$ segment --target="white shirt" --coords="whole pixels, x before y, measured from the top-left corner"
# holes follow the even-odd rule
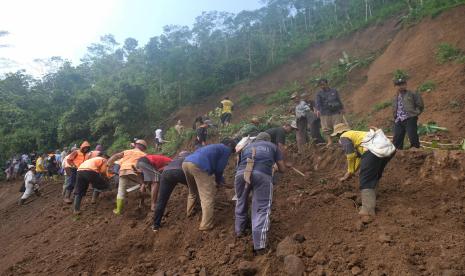
[[[25,174],[24,178],[26,187],[28,184],[32,185],[36,183],[36,181],[35,174],[30,170]]]
[[[159,140],[160,141],[162,141],[162,131],[161,129],[157,129],[155,132],[155,138]]]

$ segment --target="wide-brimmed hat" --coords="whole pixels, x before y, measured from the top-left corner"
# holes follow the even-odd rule
[[[349,126],[347,126],[347,125],[343,123],[339,123],[334,126],[334,130],[332,134],[331,135],[331,136],[335,136],[340,134],[342,133],[350,130]]]
[[[258,117],[254,116],[254,118],[253,116],[250,122],[253,123],[260,123],[260,121]]]
[[[271,141],[271,137],[268,133],[264,132],[260,132],[256,137],[255,140],[260,141],[269,141],[267,142]]]
[[[292,121],[291,123],[290,121],[290,126],[295,129],[298,129],[296,121]]]
[[[145,140],[139,139],[135,141],[135,144],[139,144],[145,146],[145,148],[147,148],[147,144]]]
[[[28,167],[27,165],[28,169],[31,169],[36,167],[33,165],[28,165]]]

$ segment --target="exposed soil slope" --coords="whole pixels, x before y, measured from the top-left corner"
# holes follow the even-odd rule
[[[60,202],[62,181],[45,183],[42,196],[19,208],[16,204],[20,182],[0,183],[0,275],[155,275],[158,271],[170,275],[218,275],[245,274],[247,266],[258,271],[259,275],[283,275],[291,265],[278,255],[296,255],[303,263],[304,270],[311,275],[463,275],[465,271],[465,153],[452,151],[400,151],[389,164],[378,190],[378,213],[374,222],[364,223],[358,219],[356,208],[360,203],[356,178],[344,184],[336,180],[344,172],[345,158],[337,146],[327,149],[309,148],[303,156],[298,156],[291,145],[292,158],[299,169],[308,175],[303,178],[292,171],[282,175],[275,188],[271,227],[269,235],[270,253],[257,257],[252,256],[250,237],[236,240],[233,233],[234,209],[232,190],[222,189],[218,192],[216,208],[216,228],[207,234],[197,231],[199,215],[189,219],[185,217],[187,189],[181,185],[176,188],[169,205],[163,228],[157,234],[150,231],[151,213],[137,208],[135,195],[130,193],[125,213],[121,217],[113,216],[115,192],[110,192],[97,205],[92,205],[88,196],[83,203],[83,213],[79,219],[72,217],[70,207]],[[438,85],[435,91],[424,95],[427,108],[420,121],[434,120],[450,129],[450,138],[458,137],[463,129],[463,105],[458,108],[450,108],[451,99],[465,104],[464,94],[465,76],[464,65],[453,64],[436,65],[434,51],[438,43],[446,41],[465,49],[465,7],[462,6],[409,28],[400,28],[395,20],[360,31],[353,35],[316,45],[300,56],[265,76],[238,86],[227,93],[236,101],[243,92],[262,99],[288,82],[297,80],[303,84],[317,72],[311,65],[320,59],[326,69],[345,51],[354,56],[366,56],[380,49],[385,49],[369,68],[352,72],[348,83],[341,92],[350,112],[365,116],[371,113],[374,104],[387,100],[392,96],[391,73],[399,67],[410,71],[412,88],[425,80],[434,80]],[[180,110],[176,116],[190,123],[193,117],[214,108],[220,97],[211,97],[201,105]],[[239,106],[234,116],[235,121],[267,108],[260,103],[245,110]],[[372,121],[379,125],[386,124],[390,114],[387,109],[372,115]],[[225,177],[230,183],[234,177],[232,160]]]
[[[49,183],[43,191],[47,195],[19,208],[11,201],[17,194],[6,195],[5,191],[11,192],[12,185],[1,184],[2,202],[6,199],[11,202],[2,205],[1,221],[0,258],[1,275],[58,275],[144,275],[162,271],[169,275],[195,274],[204,269],[208,275],[226,275],[238,272],[239,264],[246,260],[252,261],[262,275],[281,275],[285,272],[282,259],[276,255],[291,252],[303,259],[306,271],[311,275],[332,274],[351,275],[351,271],[360,269],[362,275],[438,275],[444,273],[457,273],[465,271],[465,238],[464,203],[465,157],[462,152],[440,152],[431,153],[415,151],[399,152],[390,164],[378,190],[378,213],[375,221],[365,225],[358,220],[355,207],[359,202],[356,180],[342,184],[336,180],[344,169],[344,156],[338,148],[326,150],[309,150],[310,158],[295,158],[298,168],[308,173],[305,178],[290,172],[282,176],[275,189],[271,228],[269,239],[271,251],[265,256],[253,257],[249,238],[235,240],[233,233],[233,213],[232,190],[223,189],[218,193],[216,228],[207,234],[197,231],[199,215],[191,219],[184,218],[187,188],[178,186],[169,205],[169,212],[161,231],[154,233],[149,229],[151,214],[137,210],[134,197],[129,197],[129,205],[123,217],[115,217],[112,212],[114,193],[94,206],[86,200],[84,213],[80,219],[74,220],[69,207],[59,202],[60,188],[59,183]],[[277,251],[278,243],[290,236],[290,244],[284,245]],[[302,243],[292,240],[295,234],[303,235],[305,239]],[[232,179],[231,169],[227,179]]]

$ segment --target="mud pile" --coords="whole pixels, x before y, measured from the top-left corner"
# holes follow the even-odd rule
[[[72,275],[152,275],[159,272],[168,275],[213,275],[246,274],[255,271],[260,275],[282,275],[287,272],[304,271],[310,275],[425,275],[436,274],[459,275],[465,268],[464,171],[464,152],[436,152],[412,151],[398,152],[388,166],[378,189],[378,212],[375,221],[364,223],[357,218],[356,209],[360,204],[356,178],[344,184],[336,180],[344,171],[345,163],[344,156],[338,147],[327,149],[310,149],[301,157],[294,153],[296,167],[308,176],[303,177],[291,171],[283,175],[275,187],[269,243],[270,251],[267,255],[254,257],[250,238],[236,239],[233,233],[234,205],[231,199],[233,190],[219,189],[216,207],[216,229],[205,234],[197,230],[200,214],[192,218],[185,218],[187,189],[181,186],[177,187],[169,204],[163,228],[157,233],[151,232],[151,212],[137,209],[135,196],[130,196],[125,214],[119,218],[112,214],[114,192],[106,196],[96,205],[91,205],[89,196],[83,204],[83,215],[78,219],[72,217],[70,207],[60,202],[61,183],[48,183],[44,190],[45,196],[19,208],[14,203],[14,194],[7,196],[14,186],[2,183],[1,187],[2,203],[1,220],[0,261],[1,275],[51,274]],[[231,165],[226,179],[232,181]]]

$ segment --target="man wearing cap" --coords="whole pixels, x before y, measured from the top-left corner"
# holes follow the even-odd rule
[[[160,178],[160,189],[153,220],[153,231],[157,231],[161,226],[161,221],[164,214],[167,203],[176,185],[179,183],[187,186],[187,182],[184,171],[182,169],[182,164],[185,158],[191,153],[187,151],[183,151],[175,158],[166,166],[165,166]]]
[[[267,233],[269,229],[271,208],[273,191],[273,182],[272,177],[273,167],[276,163],[279,172],[285,172],[285,167],[282,155],[280,151],[276,145],[270,142],[271,138],[269,134],[265,132],[261,132],[256,136],[255,141],[248,145],[240,152],[238,165],[235,177],[235,190],[237,198],[235,210],[235,232],[237,236],[242,236],[247,228],[248,200],[250,192],[252,192],[252,210],[251,214],[252,224],[252,235],[254,247],[254,253],[258,255],[266,252]]]
[[[258,117],[254,116],[250,121],[251,122],[247,124],[242,127],[237,133],[234,137],[235,140],[240,140],[241,138],[249,136],[254,137],[260,132],[258,128],[258,126],[260,123],[260,121]]]
[[[103,153],[103,146],[99,144],[98,144],[93,151],[90,151],[87,155],[87,159],[89,159],[99,156]]]
[[[145,152],[147,148],[147,144],[145,140],[139,139],[134,142],[134,148],[115,154],[109,159],[107,165],[111,168],[116,160],[120,160],[119,178],[117,198],[116,201],[116,207],[113,211],[116,215],[120,215],[124,206],[124,200],[126,192],[126,187],[130,185],[134,186],[139,184],[141,181],[136,171],[134,170],[138,160],[142,157],[146,155]]]
[[[331,145],[333,143],[330,135],[332,132],[335,125],[345,122],[343,115],[344,111],[344,107],[340,98],[337,90],[329,87],[327,79],[319,79],[319,85],[321,89],[316,95],[315,102],[316,115],[321,118],[321,123],[323,132],[327,135],[327,145]]]
[[[339,136],[339,141],[346,155],[347,161],[347,171],[344,176],[339,179],[342,182],[347,180],[352,177],[360,167],[360,173],[359,180],[362,202],[362,207],[360,208],[359,215],[366,216],[375,215],[376,197],[375,189],[382,176],[385,167],[395,153],[394,153],[389,157],[382,158],[377,156],[365,148],[361,145],[363,140],[368,133],[364,131],[356,131],[352,130],[345,124],[341,123],[336,125],[331,136]]]
[[[154,211],[157,200],[160,178],[160,173],[163,171],[164,167],[172,161],[172,159],[166,156],[162,155],[151,154],[147,154],[139,159],[136,164],[137,169],[142,172],[143,180],[143,184],[140,190],[143,194],[147,187],[151,190],[151,210]],[[143,198],[141,198],[141,206],[143,202]]]
[[[305,101],[303,96],[296,96],[295,99],[296,104],[295,111],[297,131],[296,132],[296,140],[299,153],[303,153],[304,145],[308,142],[307,129],[308,122],[307,119],[311,110],[309,106]]]
[[[70,197],[75,185],[76,181],[77,173],[77,169],[84,161],[88,159],[87,153],[89,152],[90,148],[90,142],[84,141],[81,145],[79,149],[73,151],[67,156],[67,160],[65,165],[66,177],[65,181],[67,184],[64,196],[64,202],[70,204],[73,202]]]
[[[213,229],[214,211],[214,202],[217,189],[217,185],[224,184],[223,172],[228,163],[229,157],[235,150],[236,143],[231,139],[224,139],[221,144],[213,144],[200,148],[190,155],[186,157],[182,165],[182,168],[185,174],[189,190],[187,205],[187,217],[192,216],[195,203],[199,196],[202,209],[202,217],[199,230],[206,231]]]
[[[291,123],[287,122],[282,125],[284,126],[269,129],[265,131],[265,132],[269,134],[271,138],[271,142],[276,145],[282,154],[285,161],[285,165],[289,167],[293,165],[291,163],[287,161],[287,153],[285,145],[286,139],[286,135],[290,133],[297,128],[296,122],[292,121]]]
[[[86,195],[89,184],[92,183],[93,191],[92,201],[95,202],[101,190],[105,190],[108,189],[107,174],[107,160],[108,156],[97,156],[83,162],[79,167],[77,173],[77,181],[76,186],[74,190],[74,199],[73,210],[74,214],[80,214],[80,209],[82,198]]]
[[[25,190],[19,201],[19,205],[23,205],[25,202],[27,198],[29,198],[34,192],[37,196],[41,196],[38,190],[38,179],[36,178],[35,171],[35,166],[31,165],[28,165],[28,172],[24,175]]]
[[[401,78],[395,80],[394,83],[397,88],[397,93],[393,100],[393,105],[394,128],[393,130],[394,134],[393,143],[397,149],[403,149],[404,139],[407,132],[411,146],[411,147],[418,148],[420,147],[419,136],[418,138],[417,127],[418,116],[424,111],[424,104],[420,94],[407,90],[407,83],[405,79]]]

